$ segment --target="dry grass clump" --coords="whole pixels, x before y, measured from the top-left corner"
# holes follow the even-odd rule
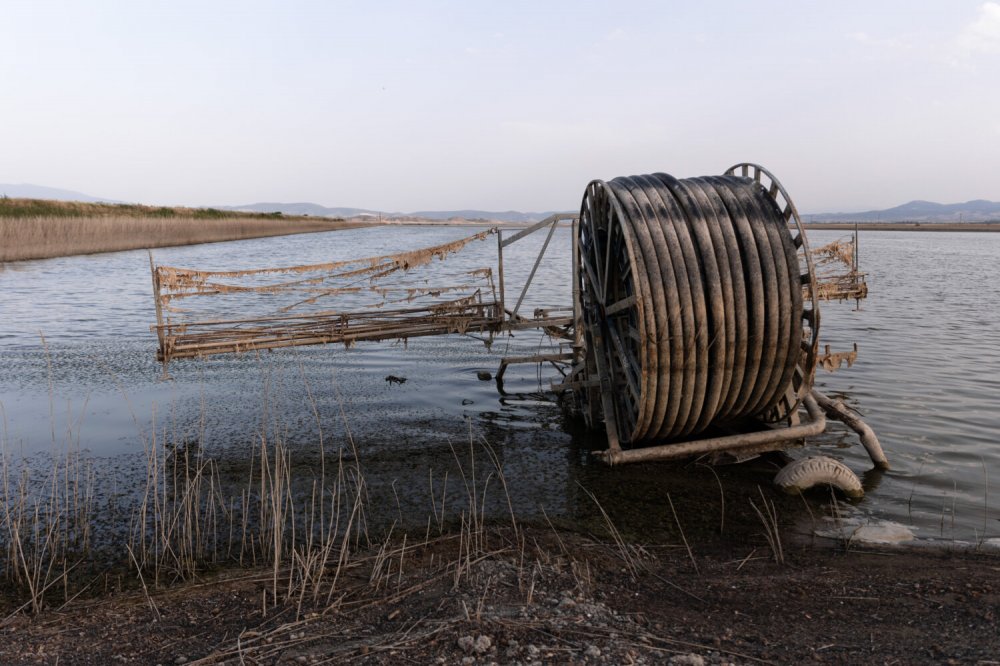
[[[65,216],[23,217],[0,217],[0,262],[50,258],[61,256],[247,239],[272,236],[334,230],[358,226],[344,221],[325,219],[266,217],[261,218],[229,217],[216,218],[107,216],[79,217]]]
[[[485,502],[490,491],[499,492],[511,506],[499,459],[485,442],[487,477],[476,480],[474,442],[470,442],[467,460],[456,454],[466,501],[451,520],[445,517],[445,488],[434,501],[438,535],[432,538],[430,517],[424,538],[410,541],[395,521],[378,535],[371,534],[367,514],[368,489],[351,442],[329,462],[323,452],[319,473],[303,485],[293,472],[291,452],[278,437],[261,432],[247,470],[236,479],[225,479],[216,462],[205,455],[197,443],[163,443],[156,435],[146,440],[146,478],[130,509],[110,508],[125,525],[117,555],[92,552],[93,525],[108,518],[94,499],[95,477],[92,465],[73,450],[56,456],[50,472],[39,475],[18,470],[5,445],[0,450],[0,583],[25,602],[17,609],[34,613],[64,604],[80,592],[69,574],[82,565],[92,573],[96,558],[117,575],[129,569],[157,615],[151,592],[181,581],[189,581],[220,565],[268,571],[261,605],[265,615],[273,607],[290,604],[299,609],[338,605],[345,571],[356,569],[356,553],[375,553],[369,583],[376,591],[396,584],[402,575],[407,554],[420,542],[443,541],[454,545],[454,556],[446,570],[456,586],[498,547],[485,523]],[[458,533],[446,533],[445,525],[456,523]],[[520,534],[512,512],[513,535]],[[508,533],[503,548],[512,548]]]
[[[24,604],[19,608],[37,613],[51,590],[58,589],[67,594],[70,573],[84,560],[90,546],[94,500],[92,493],[94,469],[74,451],[55,461],[46,473],[32,475],[26,470],[12,476],[5,445],[0,452],[0,572],[5,581],[23,592]]]
[[[263,611],[289,603],[298,608],[335,605],[342,594],[343,576],[359,552],[377,552],[369,583],[380,590],[401,577],[406,556],[412,549],[398,522],[374,534],[368,519],[368,488],[345,416],[345,441],[329,453],[309,384],[305,384],[319,432],[317,444],[318,464],[295,468],[279,417],[267,415],[256,434],[245,465],[224,469],[202,448],[203,421],[196,432],[181,433],[173,422],[143,426],[133,413],[144,452],[144,477],[134,490],[115,490],[113,499],[97,500],[94,464],[82,455],[71,428],[62,447],[53,425],[51,463],[27,466],[11,450],[7,437],[6,416],[0,403],[0,586],[25,603],[14,611],[39,611],[64,604],[83,591],[69,573],[83,570],[95,580],[130,572],[146,595],[178,581],[188,581],[220,565],[267,571],[267,585],[261,601]],[[444,538],[446,525],[458,525],[458,533],[444,539],[455,546],[455,560],[449,571],[457,585],[494,546],[484,519],[487,498],[498,492],[510,511],[515,535],[518,531],[499,458],[487,444],[474,442],[470,437],[468,452],[454,451],[462,499],[452,518],[446,518],[447,477],[438,490],[430,483],[438,536]],[[97,526],[111,527],[107,534],[96,535]],[[485,451],[477,474],[477,451]],[[423,541],[431,540],[431,517]],[[151,596],[146,597],[155,616],[158,612]],[[1,628],[12,616],[0,617]]]
[[[181,427],[171,419],[144,426],[132,412],[144,453],[139,483],[102,494],[93,462],[83,455],[71,426],[62,444],[53,425],[51,458],[41,465],[25,465],[9,443],[6,415],[0,403],[0,590],[21,605],[0,618],[0,631],[24,611],[35,613],[63,606],[90,589],[120,587],[126,578],[144,594],[154,618],[160,616],[154,592],[226,567],[250,570],[261,586],[258,607],[263,617],[293,611],[296,622],[311,613],[335,613],[356,605],[362,587],[374,598],[399,601],[429,585],[447,584],[454,590],[483,589],[481,598],[465,610],[465,617],[479,613],[491,583],[488,569],[499,561],[511,574],[509,582],[531,605],[537,576],[529,544],[515,513],[501,458],[486,441],[470,432],[467,446],[451,446],[454,463],[441,480],[429,471],[430,512],[424,529],[404,525],[401,511],[391,525],[374,524],[371,515],[385,515],[373,502],[342,403],[343,440],[332,446],[324,434],[310,385],[303,379],[318,434],[313,453],[288,446],[281,416],[269,412],[266,383],[263,416],[244,460],[234,464],[212,457],[203,445],[205,421]],[[604,517],[633,578],[644,567],[645,552],[626,546],[606,513]],[[416,582],[408,576],[417,563],[432,576]],[[491,514],[502,508],[510,520],[487,520],[487,506]]]

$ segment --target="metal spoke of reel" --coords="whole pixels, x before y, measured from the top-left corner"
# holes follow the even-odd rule
[[[605,270],[606,281],[604,286],[605,300],[602,310],[604,341],[604,350],[612,376],[613,397],[619,414],[628,417],[632,423],[638,420],[642,402],[642,372],[639,348],[643,336],[639,333],[638,341],[629,334],[630,330],[636,329],[636,305],[630,279],[620,280],[623,264],[628,265],[620,224],[615,224],[616,218],[612,216],[609,241],[605,248],[606,256]],[[625,440],[631,435],[625,428],[620,434]]]

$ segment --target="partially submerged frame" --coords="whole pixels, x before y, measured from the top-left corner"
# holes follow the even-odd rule
[[[587,342],[600,334],[585,320],[581,294],[583,273],[578,214],[555,214],[505,237],[503,228],[492,227],[445,245],[391,255],[342,262],[244,271],[198,271],[157,265],[150,259],[157,323],[151,327],[159,342],[158,358],[166,367],[171,360],[227,353],[241,353],[294,346],[339,343],[349,346],[362,341],[399,340],[432,335],[481,333],[489,336],[535,328],[569,345],[569,351],[502,358],[497,374],[497,387],[502,393],[504,375],[508,366],[522,363],[550,363],[558,368],[562,378],[550,386],[556,392],[572,392],[589,425],[606,429],[609,449],[598,454],[608,464],[681,458],[722,452],[750,455],[782,449],[825,430],[825,412],[837,418],[832,407],[818,404],[814,394],[799,396],[806,410],[804,423],[792,400],[786,406],[778,424],[763,424],[761,429],[630,449],[622,448],[612,400],[614,388],[603,354],[587,354]],[[260,317],[230,317],[177,321],[171,316],[177,299],[236,292],[269,293],[288,288],[305,290],[306,301],[370,289],[381,292],[383,304],[368,308],[276,314]],[[385,287],[330,287],[330,276],[377,280],[447,256],[475,240],[482,240],[491,235],[497,236],[496,274],[490,266],[468,273],[478,279],[465,284],[416,290],[407,287],[407,297],[387,300]],[[530,317],[521,314],[521,308],[557,227],[564,221],[572,222],[572,304],[565,307],[535,310]],[[547,233],[526,281],[510,308],[504,273],[504,252],[510,245],[538,232]],[[287,274],[306,275],[302,279],[238,287],[223,281],[228,278]],[[789,201],[788,221],[803,235],[803,228]],[[401,301],[434,296],[433,302],[399,307]],[[871,456],[878,466],[888,467],[880,448]],[[803,295],[814,302],[825,295],[821,288]],[[856,281],[859,274],[854,251],[851,273]],[[308,277],[326,270],[326,277]],[[396,307],[383,307],[387,301]],[[441,298],[442,293],[456,296]]]

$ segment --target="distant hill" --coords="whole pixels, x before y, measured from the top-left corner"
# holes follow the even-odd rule
[[[473,220],[483,220],[513,223],[528,223],[542,220],[554,212],[489,211],[470,209],[463,210],[419,211],[409,213],[380,211],[369,209],[346,207],[328,207],[309,202],[288,203],[274,202],[261,202],[250,204],[231,206],[215,206],[219,210],[253,213],[269,213],[280,212],[284,215],[340,218],[375,217],[381,215],[382,219]],[[117,200],[94,196],[74,191],[31,184],[0,184],[0,195],[15,199],[28,199],[83,202],[88,203],[122,203]]]
[[[117,201],[101,197],[97,197],[74,191],[31,184],[0,184],[0,196],[5,196],[11,198],[38,199],[64,201],[95,202],[120,203]]]
[[[831,213],[804,215],[803,219],[807,222],[834,222],[838,221],[877,222],[933,222],[937,223],[956,222],[973,223],[977,222],[1000,221],[1000,202],[993,202],[985,200],[974,200],[963,203],[945,204],[919,200],[915,200],[893,208],[855,213]]]
[[[336,207],[327,207],[312,203],[287,203],[263,202],[236,206],[219,207],[226,210],[269,213],[279,211],[285,214],[349,218],[363,216],[377,217],[381,215],[383,219],[419,219],[442,220],[456,219],[467,220],[483,220],[516,223],[528,223],[542,220],[555,212],[486,211],[473,209],[434,211],[417,211],[408,213],[379,211],[369,209]]]
[[[467,210],[437,211],[419,211],[408,214],[409,217],[446,220],[450,219],[481,220],[528,223],[539,221],[559,211],[535,212],[505,211],[500,212],[479,210]]]
[[[367,215],[378,216],[377,211],[357,208],[341,207],[326,207],[318,204],[306,202],[296,203],[282,203],[262,202],[258,203],[235,206],[216,206],[220,209],[245,212],[266,213],[279,212],[290,215],[304,215],[320,217],[355,217]]]

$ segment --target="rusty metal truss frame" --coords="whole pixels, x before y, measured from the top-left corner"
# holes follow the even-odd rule
[[[497,334],[527,329],[541,329],[554,338],[572,339],[575,320],[572,308],[537,310],[527,317],[520,311],[559,222],[576,218],[571,214],[556,214],[504,238],[503,230],[495,226],[448,244],[380,257],[307,265],[234,271],[205,271],[157,265],[149,254],[157,323],[151,327],[159,342],[157,357],[165,366],[172,360],[318,344],[343,344],[350,347],[359,342],[394,340],[449,334]],[[467,283],[443,286],[385,286],[380,280],[445,257],[493,234],[497,237],[496,280],[492,266],[465,272],[471,277]],[[236,295],[270,295],[288,292],[300,298],[297,302],[260,316],[191,318],[181,305],[202,297]],[[531,234],[547,229],[548,233],[526,281],[509,309],[504,276],[504,249]],[[376,301],[357,309],[315,309],[305,312],[294,311],[299,305],[315,305],[327,297],[373,293]],[[248,285],[233,283],[233,279],[260,279],[279,276],[280,280]],[[507,358],[503,365],[530,362],[527,358]],[[532,357],[531,362],[563,360]],[[299,279],[284,279],[292,273]]]

